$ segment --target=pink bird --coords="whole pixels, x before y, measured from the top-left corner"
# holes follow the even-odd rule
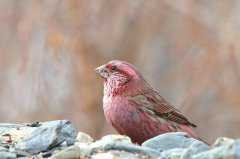
[[[186,132],[190,136],[194,138],[199,139],[193,129],[196,125],[191,122],[177,109],[170,104],[156,91],[149,85],[137,69],[131,64],[124,61],[114,60],[97,68],[96,67],[96,71],[104,80],[104,88],[103,107],[105,116],[107,120],[120,134],[129,136],[133,142],[140,144],[148,139],[164,133],[171,132],[179,132],[177,131]]]

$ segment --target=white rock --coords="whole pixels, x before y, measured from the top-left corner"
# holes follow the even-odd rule
[[[80,143],[92,143],[94,141],[92,137],[91,136],[87,134],[82,132],[78,132],[77,136],[76,141]]]

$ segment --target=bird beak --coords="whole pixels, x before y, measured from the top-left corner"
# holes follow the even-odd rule
[[[104,65],[97,67],[95,70],[95,72],[101,76],[102,78],[107,79],[108,78],[110,74],[108,70],[105,65]]]

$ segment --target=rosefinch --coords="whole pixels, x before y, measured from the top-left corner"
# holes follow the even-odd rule
[[[106,64],[96,68],[96,72],[104,79],[104,88],[103,107],[105,116],[107,120],[120,134],[129,136],[133,142],[140,144],[146,140],[153,137],[163,133],[172,132],[176,132],[180,131],[188,133],[190,137],[198,138],[193,129],[196,125],[190,122],[179,110],[175,108],[170,104],[156,91],[147,83],[143,77],[139,72],[133,65],[124,61],[114,60]]]

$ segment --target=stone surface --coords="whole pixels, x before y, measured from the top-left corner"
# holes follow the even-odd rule
[[[240,159],[240,141],[239,139],[233,142],[224,142],[220,144],[222,145],[215,147],[214,146],[211,150],[200,153],[192,156],[193,159]]]
[[[120,135],[107,135],[98,140],[94,141],[92,137],[82,132],[76,133],[76,130],[70,122],[66,120],[57,120],[59,121],[39,122],[28,124],[0,124],[0,159],[13,159],[17,158],[24,159],[32,158],[41,159],[47,158],[54,159],[113,159],[236,159],[240,158],[240,139],[233,139],[221,137],[216,140],[215,143],[210,146],[201,141],[189,137],[186,133],[180,132],[162,134],[146,141],[141,145],[134,144],[129,137]]]
[[[102,152],[92,155],[92,159],[155,159],[152,157],[147,156],[140,154],[136,154],[123,151],[108,151],[110,152],[100,153]]]
[[[103,148],[108,146],[108,145],[117,143],[130,144],[132,143],[130,138],[126,136],[118,135],[107,135],[103,137],[99,140],[92,144],[92,147],[101,147]]]
[[[91,136],[87,134],[82,132],[78,132],[76,140],[76,142],[83,143],[92,143],[94,141],[92,137]]]
[[[190,145],[195,144],[203,145],[207,146],[206,144],[200,141],[190,137],[185,133],[183,132],[177,132],[175,133],[168,133],[161,135],[155,137],[146,141],[142,144],[142,146],[151,148],[159,151],[163,151],[176,148],[188,148]]]
[[[24,150],[32,154],[38,153],[42,151],[46,151],[55,147],[65,142],[66,142],[67,145],[73,145],[76,137],[76,131],[69,121],[65,121],[65,120],[62,121],[58,120],[60,121],[55,121],[40,123],[38,126],[34,127],[34,131],[33,131],[21,141],[16,144],[15,148],[20,150]]]
[[[4,158],[4,156],[11,156],[25,157],[29,157],[35,154],[42,152],[41,155],[46,157],[51,155],[56,149],[60,150],[64,148],[74,144],[77,136],[76,130],[70,122],[66,120],[56,120],[58,121],[41,122],[37,122],[29,124],[0,124],[0,158]],[[10,158],[12,157],[5,157]]]
[[[166,159],[164,158],[169,159],[180,159],[182,154],[184,150],[183,148],[172,148],[174,149],[170,149],[162,152],[160,156],[160,158]]]
[[[75,146],[72,146],[66,149],[61,151],[58,153],[52,156],[51,159],[79,159],[81,157],[80,153],[81,151],[79,147],[74,145]]]
[[[139,158],[156,158],[161,154],[156,151],[146,147],[142,147],[137,145],[134,145],[128,137],[119,135],[108,135],[92,143],[82,143],[78,142],[73,146],[59,152],[53,156],[52,157],[53,159],[72,158],[89,158],[87,157],[91,156],[96,159],[98,158],[107,159],[115,158],[113,159],[121,159],[134,158],[132,159]]]
[[[175,133],[167,133],[153,138],[146,141],[141,145],[144,147],[146,147],[157,150],[157,151],[162,152],[161,155],[162,158],[168,158],[173,159],[177,158],[186,159],[191,158],[192,155],[205,151],[209,150],[209,146],[201,141],[195,139],[188,136],[186,133],[182,132],[177,132]]]
[[[213,145],[213,147],[217,147],[230,144],[234,143],[234,139],[223,137],[221,137],[217,139],[216,140]]]
[[[185,149],[183,151],[181,155],[181,159],[187,159],[191,158],[191,156],[202,152],[207,151],[209,150],[209,146],[204,143],[200,141],[201,142],[194,142]]]
[[[18,156],[14,153],[2,151],[0,151],[0,158],[3,159],[16,159],[17,157]]]
[[[126,152],[142,154],[149,156],[158,156],[160,153],[157,151],[153,149],[146,147],[142,147],[138,145],[133,144],[130,139],[129,137],[118,135],[109,135],[105,136],[100,140],[97,141],[91,145],[92,149],[95,149],[103,151],[113,150],[126,151]]]

